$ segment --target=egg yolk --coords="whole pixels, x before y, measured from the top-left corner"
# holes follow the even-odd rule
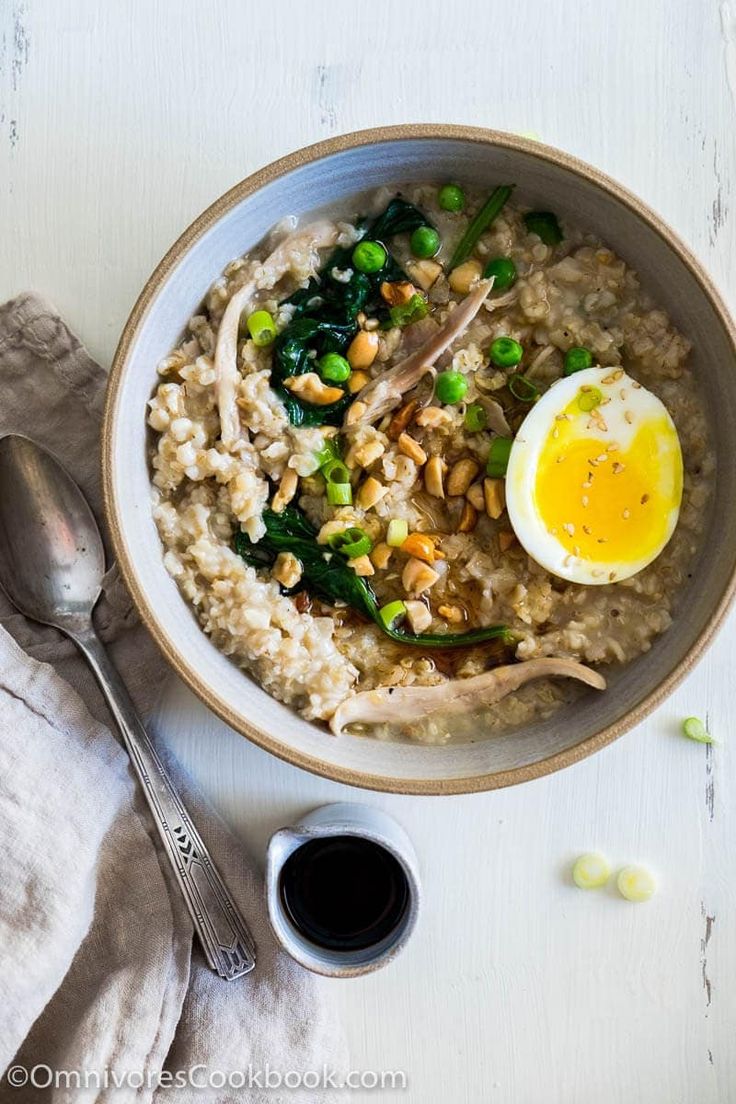
[[[682,491],[682,461],[677,436],[666,418],[649,418],[633,435],[624,451],[598,437],[578,437],[572,420],[558,423],[558,434],[547,439],[539,457],[534,490],[536,508],[548,530],[571,555],[595,563],[632,563],[657,554],[669,538],[673,511],[679,507]]]

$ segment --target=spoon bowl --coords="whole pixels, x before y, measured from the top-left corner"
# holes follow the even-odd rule
[[[105,569],[104,549],[95,518],[79,488],[59,462],[48,452],[24,436],[12,434],[0,439],[0,585],[17,608],[31,619],[71,631],[80,631],[88,620],[100,593],[101,580]]]

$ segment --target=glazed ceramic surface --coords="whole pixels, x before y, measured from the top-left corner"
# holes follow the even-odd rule
[[[361,132],[305,149],[255,174],[223,196],[184,233],[150,278],[124,330],[111,375],[103,441],[106,503],[118,560],[139,610],[174,668],[204,701],[228,723],[270,751],[302,767],[352,784],[401,792],[442,793],[486,789],[523,781],[570,764],[605,745],[637,722],[667,694],[698,658],[731,603],[736,562],[736,467],[732,462],[732,443],[736,436],[736,353],[733,326],[707,276],[670,229],[632,195],[595,170],[549,147],[500,133],[464,127],[416,126]],[[517,201],[551,209],[600,235],[613,250],[638,270],[645,286],[693,343],[692,368],[705,393],[715,440],[718,473],[700,556],[678,601],[674,623],[647,654],[619,670],[606,670],[610,688],[602,694],[588,694],[550,719],[491,740],[441,747],[381,742],[357,737],[335,738],[273,699],[211,644],[163,566],[161,546],[151,515],[146,404],[156,382],[156,364],[178,340],[210,284],[230,260],[252,248],[280,218],[341,202],[350,195],[385,183],[451,179],[484,187],[515,181]]]

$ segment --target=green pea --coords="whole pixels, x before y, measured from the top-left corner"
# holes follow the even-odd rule
[[[564,354],[563,375],[569,376],[577,372],[590,368],[593,364],[593,357],[591,351],[585,347],[572,347]]]
[[[424,259],[434,257],[440,249],[440,236],[434,228],[427,226],[419,226],[412,234],[410,240],[410,244],[412,252],[416,257]]]
[[[451,212],[459,212],[464,209],[466,200],[462,188],[455,184],[446,184],[439,190],[438,197],[438,202],[441,209]]]
[[[254,343],[258,347],[264,347],[270,345],[274,340],[276,336],[276,331],[274,321],[270,313],[265,310],[257,310],[247,320],[247,329]]]
[[[517,279],[517,270],[514,262],[511,258],[500,256],[488,262],[483,272],[483,279],[494,278],[493,291],[505,290],[513,286]]]
[[[348,361],[342,356],[336,353],[327,353],[317,361],[317,367],[320,377],[326,381],[340,383],[345,381],[349,378],[351,371]]]
[[[357,244],[352,254],[352,264],[359,271],[366,274],[372,274],[378,272],[385,266],[387,259],[387,253],[384,247],[378,242],[366,240]]]
[[[523,349],[520,343],[510,337],[502,336],[494,340],[491,345],[489,351],[489,356],[492,362],[497,366],[503,368],[514,367],[521,362],[523,355]]]
[[[440,373],[437,377],[435,385],[435,393],[439,401],[444,404],[455,404],[461,401],[467,393],[468,383],[463,373],[451,370]]]

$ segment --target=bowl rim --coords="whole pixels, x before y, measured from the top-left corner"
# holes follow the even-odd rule
[[[736,325],[712,279],[675,231],[637,196],[602,171],[557,148],[507,132],[474,126],[429,123],[386,126],[354,131],[305,146],[269,164],[234,185],[210,205],[180,235],[148,278],[123,328],[109,374],[101,437],[104,508],[116,560],[140,617],[170,666],[209,709],[236,731],[281,760],[331,780],[369,790],[410,795],[446,795],[486,791],[530,781],[579,762],[611,743],[646,718],[678,685],[693,668],[720,629],[736,594],[736,566],[709,620],[679,663],[632,709],[615,722],[572,747],[533,763],[507,770],[448,779],[432,778],[406,779],[377,775],[333,764],[281,744],[277,738],[238,715],[225,700],[200,679],[197,670],[163,628],[152,605],[147,602],[126,547],[112,473],[113,448],[120,385],[137,332],[155,297],[171,270],[193,244],[231,208],[266,185],[300,167],[341,152],[373,144],[411,140],[454,140],[500,147],[530,155],[558,166],[596,186],[636,214],[671,248],[701,286],[726,333],[736,359]]]

